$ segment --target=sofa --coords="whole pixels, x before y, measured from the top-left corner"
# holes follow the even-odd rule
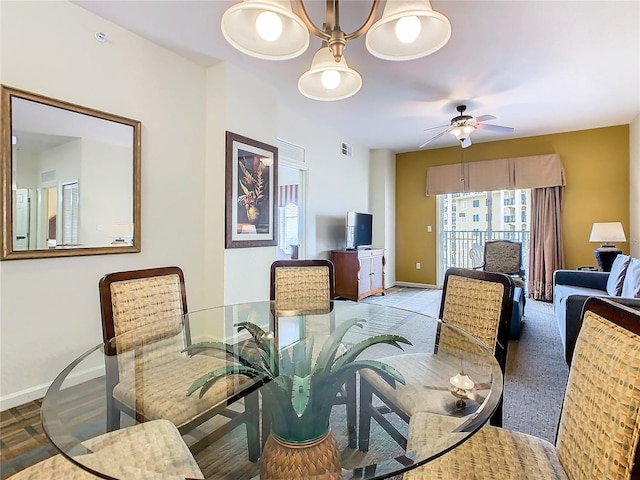
[[[570,365],[577,338],[581,325],[582,310],[585,302],[590,296],[607,297],[615,301],[640,310],[640,259],[631,257],[627,255],[618,255],[614,261],[610,272],[575,270],[558,270],[553,273],[553,307],[564,350],[565,361]]]

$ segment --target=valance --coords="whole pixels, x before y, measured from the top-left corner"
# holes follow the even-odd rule
[[[558,154],[547,154],[534,156],[520,157],[446,165],[428,168],[426,195],[434,195],[450,193],[479,192],[484,191],[522,189],[561,186],[565,185],[564,169]]]

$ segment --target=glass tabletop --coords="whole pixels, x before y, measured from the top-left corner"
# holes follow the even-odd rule
[[[384,479],[430,461],[462,443],[488,420],[500,401],[503,388],[502,372],[491,351],[471,336],[432,317],[393,307],[339,300],[332,303],[326,311],[300,312],[276,312],[272,302],[245,303],[191,312],[178,318],[163,318],[119,336],[106,344],[99,344],[71,363],[54,381],[43,400],[41,413],[45,434],[64,455],[79,466],[103,478],[121,479],[121,468],[112,462],[95,462],[101,456],[92,439],[117,428],[126,428],[149,418],[162,388],[178,388],[170,394],[179,403],[220,394],[220,385],[224,386],[224,404],[242,411],[250,395],[259,398],[259,435],[262,446],[260,460],[250,461],[247,448],[247,428],[236,428],[201,447],[210,431],[220,426],[220,419],[213,418],[189,431],[180,429],[206,479],[255,479],[265,475],[271,436],[279,446],[305,447],[330,433],[337,444],[340,475],[326,478]],[[336,402],[337,393],[349,392],[353,408],[360,410],[360,395],[364,377],[370,385],[380,385],[398,396],[406,418],[390,415],[390,421],[409,441],[404,447],[373,419],[365,446],[357,436],[363,426],[347,414],[350,402]],[[125,404],[131,394],[129,415],[120,413],[118,423],[107,418],[114,396]],[[178,387],[162,379],[162,374],[168,378],[177,361],[188,365]],[[147,382],[156,372],[162,372],[158,388]],[[179,426],[191,422],[173,420]],[[160,402],[170,397],[162,393]]]

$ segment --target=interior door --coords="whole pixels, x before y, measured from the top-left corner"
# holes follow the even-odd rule
[[[23,188],[15,190],[14,210],[13,245],[13,250],[28,250],[29,246],[29,238],[30,234],[29,230],[30,222],[30,202],[29,189]]]
[[[306,226],[307,210],[306,187],[307,172],[306,168],[285,161],[279,160],[278,171],[278,238],[277,259],[304,259],[306,254]]]

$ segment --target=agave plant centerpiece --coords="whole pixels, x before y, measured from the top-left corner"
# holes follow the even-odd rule
[[[321,473],[331,478],[331,471],[337,475],[340,471],[340,458],[336,441],[330,428],[330,416],[335,397],[345,383],[360,369],[371,369],[395,389],[396,381],[404,385],[405,381],[400,372],[380,361],[356,358],[364,351],[374,345],[383,343],[392,345],[402,350],[401,344],[411,345],[410,341],[401,336],[388,334],[370,337],[347,349],[342,342],[344,335],[354,326],[361,327],[365,321],[360,319],[352,319],[339,324],[320,346],[314,350],[314,338],[303,339],[290,348],[281,351],[273,334],[250,322],[243,322],[236,325],[239,331],[246,330],[251,336],[251,340],[240,347],[219,342],[205,342],[194,344],[186,349],[192,355],[212,350],[225,352],[235,358],[235,362],[210,372],[196,379],[186,394],[190,395],[199,390],[201,398],[219,379],[229,375],[245,375],[265,383],[260,390],[263,400],[263,413],[270,416],[272,430],[263,451],[261,463],[261,478],[282,478],[282,472],[270,474],[268,457],[273,444],[310,447],[320,442],[327,443],[336,451],[337,466],[328,466],[325,461],[319,468],[323,470],[311,472],[309,476]],[[317,457],[317,453],[306,452],[309,457]],[[291,462],[278,461],[280,465]],[[298,452],[305,448],[293,448]]]

